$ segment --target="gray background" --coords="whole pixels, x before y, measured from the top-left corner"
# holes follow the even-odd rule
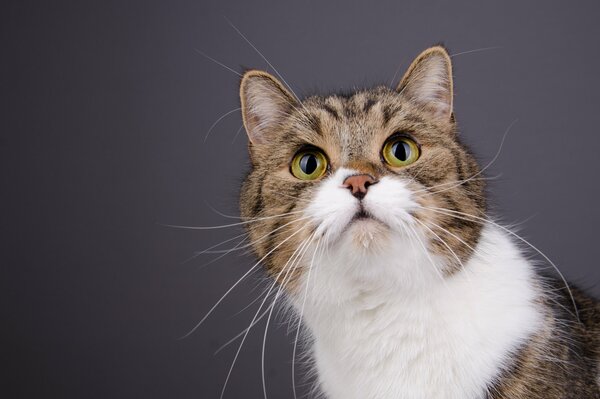
[[[227,25],[226,16],[265,54],[299,94],[389,82],[399,66],[402,71],[423,48],[443,41],[454,54],[489,47],[499,48],[455,56],[455,108],[463,136],[485,164],[495,155],[505,129],[517,118],[501,154],[487,176],[502,175],[490,185],[494,205],[503,222],[523,222],[521,232],[550,256],[571,280],[599,294],[597,229],[600,224],[597,181],[600,113],[600,31],[598,2],[499,2],[389,1],[376,3],[341,1],[256,2],[243,0],[215,2],[72,2],[3,2],[1,11],[0,128],[2,363],[0,389],[5,397],[168,398],[217,398],[235,351],[235,344],[214,357],[213,351],[248,325],[256,305],[235,315],[260,293],[260,275],[240,285],[206,323],[188,339],[179,340],[253,262],[249,256],[229,256],[203,268],[211,255],[183,263],[194,252],[240,233],[238,229],[204,232],[166,228],[160,224],[212,225],[232,222],[209,209],[235,214],[238,185],[247,167],[245,133],[235,137],[242,120],[237,112],[222,119],[205,142],[206,131],[223,114],[238,107],[237,76],[200,55],[197,48],[240,72],[243,66],[265,68],[265,62]],[[291,397],[290,358],[292,337],[276,322],[267,340],[267,386],[271,398]],[[248,339],[232,376],[225,398],[261,398],[260,366],[261,326]]]

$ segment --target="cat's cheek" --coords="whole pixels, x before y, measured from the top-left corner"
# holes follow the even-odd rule
[[[409,184],[399,179],[390,177],[383,177],[380,182],[371,187],[363,202],[365,209],[377,219],[381,221],[395,231],[401,233],[406,231],[407,226],[412,225],[412,218],[411,214],[418,206],[414,199],[413,190],[409,188]]]

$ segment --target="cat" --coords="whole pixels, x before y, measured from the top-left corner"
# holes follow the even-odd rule
[[[254,251],[308,331],[308,349],[317,377],[318,392],[328,399],[474,398],[506,399],[600,398],[599,379],[600,307],[596,300],[561,280],[544,274],[524,254],[520,237],[488,218],[483,171],[459,138],[453,110],[453,85],[451,57],[443,46],[434,46],[421,53],[412,63],[396,89],[381,87],[344,94],[310,97],[300,100],[274,76],[259,70],[245,71],[240,86],[242,117],[247,132],[251,169],[241,188],[240,207]]]

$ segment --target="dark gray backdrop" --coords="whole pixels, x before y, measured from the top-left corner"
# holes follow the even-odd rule
[[[223,114],[238,107],[238,76],[199,55],[197,48],[240,72],[242,66],[263,68],[267,65],[227,23],[226,16],[265,54],[299,94],[387,82],[426,46],[443,41],[454,54],[490,47],[498,48],[455,56],[456,111],[462,134],[485,164],[492,159],[509,124],[518,119],[488,176],[502,175],[492,183],[493,204],[505,222],[522,222],[521,232],[550,256],[570,279],[599,294],[597,177],[600,115],[600,32],[598,3],[502,2],[387,1],[383,2],[328,1],[269,2],[233,1],[215,2],[72,2],[4,2],[1,9],[0,118],[2,353],[1,391],[2,397],[171,398],[217,398],[235,351],[235,344],[214,357],[213,351],[248,324],[256,306],[234,315],[259,294],[256,277],[239,286],[206,323],[188,339],[176,340],[190,329],[253,262],[249,256],[229,256],[203,268],[211,255],[183,263],[194,252],[240,233],[237,229],[203,232],[167,228],[160,224],[212,225],[232,222],[209,209],[235,214],[238,185],[247,165],[245,133],[235,136],[242,122],[238,111],[225,117],[204,141],[208,128]],[[276,323],[266,344],[267,384],[271,398],[291,397],[291,339]],[[225,398],[261,398],[260,368],[261,326],[248,339],[232,376]]]

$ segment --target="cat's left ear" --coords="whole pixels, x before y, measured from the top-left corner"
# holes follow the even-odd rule
[[[453,84],[451,59],[446,49],[441,46],[434,46],[422,52],[412,63],[405,74],[397,88],[397,92],[410,101],[433,112],[434,116],[447,121],[453,120]]]
[[[249,139],[252,144],[262,144],[268,142],[270,137],[278,134],[281,127],[281,123],[293,108],[297,105],[297,101],[293,95],[274,77],[266,72],[255,70],[250,70],[243,75],[240,87],[240,96],[243,122],[248,135]]]

